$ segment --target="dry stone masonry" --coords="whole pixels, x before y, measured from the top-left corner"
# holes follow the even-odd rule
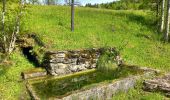
[[[80,50],[58,51],[50,51],[45,54],[43,66],[44,66],[49,74],[57,76],[62,75],[69,74],[77,72],[82,71],[89,69],[93,69],[96,68],[97,62],[101,54],[105,52],[105,51],[109,51],[111,53],[116,52],[114,48],[110,48],[106,49],[102,48],[98,49],[95,48],[91,49]],[[119,58],[118,56],[117,58]]]

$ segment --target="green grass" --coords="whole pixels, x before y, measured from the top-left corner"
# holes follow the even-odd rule
[[[138,81],[138,82],[135,88],[133,89],[131,89],[127,92],[129,93],[121,92],[117,93],[113,98],[113,100],[169,100],[169,98],[164,96],[162,93],[154,93],[143,91],[142,88],[143,87],[141,81]]]
[[[170,44],[165,44],[160,41],[162,34],[158,34],[156,31],[156,27],[154,18],[152,12],[148,11],[135,11],[131,10],[123,11],[97,9],[83,8],[76,8],[75,19],[75,32],[70,32],[70,8],[61,6],[29,6],[28,8],[29,14],[25,18],[26,23],[24,28],[28,33],[32,32],[37,34],[46,45],[48,50],[54,50],[77,49],[82,48],[101,47],[112,46],[110,47],[124,48],[120,52],[125,61],[129,64],[133,64],[141,66],[146,66],[159,69],[166,71],[170,71]],[[14,100],[18,99],[24,95],[24,85],[20,77],[21,72],[26,70],[32,68],[33,65],[28,62],[17,50],[11,57],[11,63],[10,67],[4,66],[0,66],[0,99]],[[149,100],[153,97],[163,98],[163,96],[159,94],[155,93],[154,94],[150,93],[140,92],[142,90],[133,89],[126,94],[122,94],[122,96],[117,96],[119,100],[121,99],[121,97],[126,99],[126,97],[131,98],[136,95],[139,100],[143,97],[143,93]]]
[[[37,34],[47,46],[47,49],[51,50],[76,49],[82,48],[101,47],[109,46],[121,48],[123,47],[123,50],[121,50],[121,54],[124,59],[127,63],[132,64],[143,66],[147,66],[149,67],[156,68],[168,71],[170,70],[170,61],[169,63],[170,55],[170,44],[165,44],[160,41],[162,35],[156,32],[157,28],[155,24],[155,19],[151,11],[135,11],[131,10],[127,11],[106,10],[101,9],[81,8],[76,7],[75,16],[75,32],[70,32],[70,8],[61,6],[32,6],[34,7],[29,7],[28,12],[29,10],[29,16],[27,17],[27,21],[25,29]]]
[[[15,53],[11,55],[11,62],[7,62],[6,64],[2,65],[0,65],[0,99],[5,100],[14,100],[26,98],[25,99],[28,97],[29,98],[27,93],[26,92],[23,80],[21,78],[21,72],[27,70],[34,67],[33,66],[33,65],[28,62],[19,52],[15,52]]]
[[[160,93],[156,93],[144,92],[143,90],[139,89],[130,89],[128,93],[123,92],[119,92],[118,94],[113,97],[113,100],[168,100],[170,99],[164,96],[164,95]]]

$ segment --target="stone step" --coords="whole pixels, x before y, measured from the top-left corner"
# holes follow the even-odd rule
[[[29,79],[40,77],[46,76],[47,75],[47,71],[45,69],[39,68],[36,68],[32,69],[22,72],[21,75],[24,80]]]

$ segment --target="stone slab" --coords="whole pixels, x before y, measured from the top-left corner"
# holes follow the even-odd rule
[[[168,74],[167,74],[161,77],[157,77],[150,80],[145,80],[144,83],[144,89],[145,91],[156,92],[163,92],[166,96],[170,96],[170,73]]]

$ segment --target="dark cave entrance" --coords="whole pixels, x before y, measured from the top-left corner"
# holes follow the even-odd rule
[[[20,48],[22,49],[22,52],[26,58],[27,58],[30,63],[31,63],[36,67],[40,67],[40,63],[38,59],[38,55],[33,51],[33,47],[29,46],[31,47],[24,47]]]

